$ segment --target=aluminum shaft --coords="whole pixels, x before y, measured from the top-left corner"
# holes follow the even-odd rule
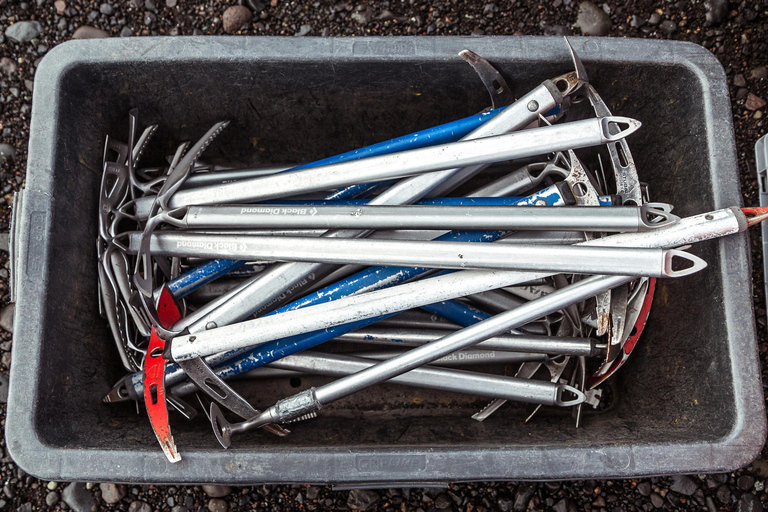
[[[223,326],[238,321],[257,311],[274,300],[284,290],[301,282],[309,274],[321,271],[322,265],[309,263],[289,263],[275,266],[259,276],[244,283],[185,318],[177,327],[195,332],[213,325]],[[523,128],[562,101],[562,96],[556,87],[546,81],[467,135],[463,140],[469,140],[501,134]],[[409,204],[419,200],[437,185],[462,169],[453,168],[412,177],[399,182],[370,201],[370,205]],[[366,235],[365,231],[330,231],[323,236],[339,238],[352,238]],[[184,373],[173,369],[168,378],[181,379]],[[534,104],[538,106],[532,110],[528,107]],[[474,170],[479,171],[484,166],[477,166]]]
[[[301,263],[285,263],[271,267],[261,275],[249,280],[190,315],[175,325],[174,329],[185,329],[193,333],[235,322],[279,299],[286,291],[302,285],[312,275],[322,274],[326,266],[321,264]],[[458,170],[450,169],[404,180],[373,199],[370,204],[401,204],[416,201],[437,183]],[[193,363],[203,370],[208,370],[206,378],[203,371],[195,382],[219,401],[223,395],[230,397],[223,402],[232,410],[240,410],[247,403],[221,381],[218,386],[225,395],[218,394],[215,387],[206,389],[207,379],[216,377],[202,362],[193,360],[182,369],[182,364],[168,366],[166,374],[166,384],[170,385],[183,379],[185,372],[193,371],[188,365]],[[526,108],[524,114],[517,104],[508,108],[491,123],[487,123],[470,134],[470,139],[497,130],[511,129],[522,124],[519,118],[538,114]],[[139,372],[128,376],[115,386],[109,396],[123,397],[125,387],[136,391],[142,387],[142,377]],[[529,205],[541,200],[551,204],[554,197],[560,198],[557,187],[550,187],[525,199]],[[365,235],[365,231],[330,231],[323,236],[330,237],[351,237]],[[236,353],[227,352],[206,358],[210,365],[235,357]]]
[[[480,350],[464,349],[435,360],[429,364],[442,367],[456,367],[480,364],[510,364],[534,361],[543,361],[547,358],[545,354],[539,354],[480,349]],[[357,352],[351,355],[365,359],[377,361],[387,360],[402,354],[403,350],[392,349],[387,350],[381,350]]]
[[[186,229],[248,229],[271,228],[306,229],[320,228],[329,229],[374,229],[517,230],[558,230],[608,232],[635,232],[661,228],[676,222],[678,218],[667,213],[668,209],[657,209],[652,205],[617,207],[606,209],[599,207],[562,207],[554,208],[505,206],[389,206],[334,206],[324,205],[316,206],[282,205],[265,205],[193,206],[181,221]],[[665,221],[652,223],[650,219],[663,217]]]
[[[516,364],[534,361],[544,361],[548,358],[545,354],[519,353],[491,350],[473,350],[469,349],[456,352],[432,362],[430,365],[445,368],[457,368],[480,364]],[[377,361],[390,358],[402,353],[402,351],[373,351],[354,353],[332,354],[304,351],[296,355],[300,356],[317,354],[320,361],[311,363],[317,365],[311,370],[306,366],[297,368],[296,370],[312,374],[323,375],[344,376],[355,372],[348,368],[354,368],[356,372],[367,367],[348,367],[346,372],[342,361],[337,365],[331,364],[329,368],[324,371],[316,371],[326,367],[327,363],[337,357],[342,358],[352,358],[367,362],[367,366],[371,366]],[[194,382],[185,382],[173,387],[173,395],[178,396],[185,396],[200,390]],[[432,388],[428,382],[419,383],[421,378],[427,375],[421,375],[421,377],[408,379],[412,386]],[[457,382],[455,387],[449,390],[474,394],[473,387],[465,388]],[[278,360],[272,370],[290,367],[280,364],[284,359],[296,356],[292,355]]]
[[[178,331],[186,329],[193,333],[202,331],[214,326],[227,325],[241,320],[265,307],[287,290],[304,282],[308,275],[321,273],[329,267],[321,263],[309,263],[301,262],[275,265],[266,270],[261,274],[245,281],[235,288],[188,315],[175,325],[174,329]],[[401,181],[371,201],[370,204],[399,204],[411,202],[420,198],[419,193],[426,193],[432,182],[438,180],[440,174],[450,173],[452,171],[441,171]],[[519,200],[522,205],[534,205],[538,200],[556,205],[562,200],[557,187],[553,186]],[[323,238],[353,238],[366,235],[368,231],[358,230],[335,230],[324,233]],[[490,121],[505,117],[507,110]],[[178,379],[184,375],[180,371]]]
[[[151,252],[155,256],[199,257],[251,260],[288,261],[342,264],[422,267],[448,269],[491,269],[589,274],[631,275],[655,277],[672,277],[671,265],[673,257],[688,258],[686,253],[657,249],[613,248],[558,245],[509,245],[468,242],[414,241],[398,241],[367,239],[342,239],[287,237],[249,237],[233,235],[193,235],[181,232],[167,232],[153,234]]]
[[[379,310],[379,314],[383,314],[391,304],[397,304],[396,309],[407,309],[444,300],[504,287],[547,277],[552,274],[542,273],[502,272],[497,271],[467,271],[433,277],[418,283],[409,283],[367,294],[369,300],[373,294],[385,308]],[[632,234],[621,234],[583,242],[579,245],[598,246],[651,247],[673,247],[710,239],[742,231],[747,228],[747,219],[739,209],[734,207],[715,211],[683,219],[675,225],[651,232]],[[699,262],[697,271],[704,267]],[[409,301],[402,301],[403,296],[408,297]],[[251,345],[262,342],[256,339]],[[226,348],[220,348],[212,352],[218,352]],[[341,298],[336,304],[346,300]],[[184,336],[176,339],[183,340]]]
[[[603,355],[605,346],[596,340],[587,338],[567,337],[554,337],[523,335],[499,335],[475,345],[477,349],[501,350],[528,353],[545,353],[551,355],[565,355],[590,357]],[[340,341],[360,343],[376,346],[388,345],[393,346],[417,346],[433,342],[453,332],[449,330],[389,328],[385,329],[371,327],[367,329],[344,334],[336,340]]]
[[[199,332],[211,327],[227,325],[242,319],[275,300],[286,289],[298,285],[310,274],[321,271],[323,265],[304,263],[287,263],[274,266],[260,275],[250,279],[188,316],[173,328],[187,329],[191,332]],[[496,135],[524,128],[540,116],[562,102],[563,96],[551,82],[545,81],[496,116],[467,135],[466,140]],[[454,168],[422,175],[402,180],[372,200],[369,204],[407,204],[417,201],[441,183],[462,169]],[[176,365],[167,368],[166,382],[170,384],[182,380],[185,373]],[[361,232],[333,231],[324,236],[352,237],[366,234]],[[141,374],[134,374],[129,377],[132,388],[141,387]],[[463,169],[466,173],[479,172],[484,166]]]
[[[255,202],[317,191],[327,190],[363,182],[372,182],[427,173],[442,170],[523,158],[559,151],[594,146],[621,139],[637,130],[642,125],[639,121],[624,117],[613,116],[586,120],[511,133],[412,150],[354,161],[242,180],[213,187],[202,187],[178,191],[169,202],[171,208],[194,205]],[[612,123],[628,126],[617,134],[611,134],[609,128]]]
[[[187,188],[194,188],[204,186],[218,185],[235,182],[251,178],[271,175],[282,172],[290,168],[288,166],[271,166],[267,167],[247,168],[202,172],[195,172],[185,180],[182,189]]]
[[[466,271],[436,276],[420,281],[378,290],[300,309],[268,316],[192,335],[174,337],[167,352],[174,361],[200,357],[228,350],[235,350],[298,334],[316,331],[363,319],[376,317],[470,294],[512,285],[535,278],[549,276],[551,272]],[[664,253],[665,257],[684,254],[694,265],[681,272],[675,272],[669,267],[670,275],[687,275],[705,268],[706,263],[697,257],[678,251]]]
[[[224,447],[229,446],[231,435],[269,424],[283,422],[309,412],[315,411],[332,402],[378,383],[391,379],[458,350],[464,349],[542,316],[552,313],[617,286],[630,282],[634,278],[626,276],[593,276],[515,309],[495,316],[449,335],[437,341],[411,350],[403,354],[346,377],[325,385],[307,390],[279,402],[252,419],[233,425],[226,423],[214,403],[211,419],[215,434]],[[585,399],[582,393],[568,386],[560,386],[555,398],[554,405],[576,405]],[[561,394],[567,390],[575,394],[576,398],[567,402]]]
[[[497,398],[504,397],[510,400],[549,405],[556,405],[557,386],[548,382],[537,381],[458,370],[429,367],[422,367],[395,377],[388,382],[407,386]],[[328,354],[310,351],[288,356],[271,364],[270,367],[304,372],[319,375],[344,377],[372,367],[375,362],[359,357],[337,354]]]

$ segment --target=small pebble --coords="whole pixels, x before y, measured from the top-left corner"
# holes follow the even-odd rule
[[[0,403],[7,403],[8,395],[8,376],[4,373],[0,373]]]
[[[513,509],[517,511],[527,510],[526,509],[531,498],[537,490],[537,483],[527,482],[523,482],[518,488],[516,492],[513,505]]]
[[[738,488],[743,491],[747,491],[751,490],[753,486],[755,481],[754,477],[747,475],[743,475],[738,478],[736,483]]]
[[[63,0],[57,0],[54,2],[54,6],[58,15],[64,15],[66,10],[67,6],[66,2]]]
[[[761,459],[757,459],[752,462],[751,466],[754,473],[759,477],[764,479],[768,477],[768,460]]]
[[[372,20],[374,16],[374,12],[372,8],[360,5],[357,9],[351,16],[352,20],[354,20],[357,24],[362,25],[366,25]]]
[[[208,501],[207,507],[210,512],[227,512],[228,508],[228,504],[224,499],[214,498]]]
[[[105,15],[110,16],[114,13],[114,9],[110,4],[106,3],[102,3],[99,9],[101,13]]]
[[[706,20],[709,25],[718,25],[724,21],[729,12],[728,0],[706,0],[705,4],[706,10]]]
[[[734,86],[739,87],[746,87],[747,83],[743,74],[736,74],[733,79],[733,82]]]
[[[100,483],[99,487],[101,491],[102,498],[105,502],[109,504],[113,504],[118,502],[124,498],[126,494],[126,489],[124,485],[120,485],[109,483]]]
[[[93,27],[85,25],[87,26],[81,26],[76,30],[72,36],[72,39],[84,39],[105,38],[109,37],[109,33],[103,30]]]
[[[483,15],[487,16],[491,16],[495,13],[499,12],[499,9],[496,3],[489,3],[484,5],[483,11]]]
[[[176,7],[178,0],[166,0],[166,7],[171,8]]]
[[[761,80],[768,79],[768,67],[764,66],[759,66],[761,67],[754,68],[750,73],[751,78],[755,80]]]
[[[452,500],[445,494],[440,494],[435,500],[434,505],[438,510],[444,510],[450,508],[452,504]]]
[[[371,490],[361,489],[354,489],[349,492],[346,503],[348,508],[355,510],[367,510],[375,505],[380,498],[379,494]]]
[[[668,20],[664,20],[659,26],[660,30],[665,33],[665,34],[670,35],[676,31],[677,30],[677,26],[674,21]]]
[[[758,497],[753,494],[749,493],[744,493],[741,497],[738,503],[736,510],[738,512],[763,512],[763,507],[761,502]]]
[[[630,23],[631,27],[635,28],[639,28],[643,26],[647,23],[647,20],[643,19],[643,18],[636,15],[632,15]]]
[[[0,328],[10,333],[13,333],[14,320],[15,304],[11,303],[3,307],[0,311]]]
[[[661,15],[657,12],[653,12],[650,16],[648,20],[648,23],[652,25],[656,25],[660,23],[662,18],[661,19]]]
[[[568,501],[565,499],[561,499],[552,506],[552,510],[555,512],[568,512]]]
[[[688,496],[693,495],[698,489],[698,485],[693,479],[688,476],[684,475],[673,475],[673,481],[670,489],[675,492]]]
[[[583,35],[596,36],[606,36],[610,31],[612,24],[610,17],[606,14],[604,10],[598,7],[590,1],[586,0],[579,5],[579,11],[575,26],[581,29]]]
[[[757,110],[762,108],[766,105],[766,101],[752,93],[748,93],[744,106],[749,110]]]
[[[664,504],[664,500],[659,494],[655,493],[654,493],[650,495],[650,497],[652,505],[656,508],[662,508]]]
[[[9,26],[5,31],[4,36],[19,43],[26,43],[37,37],[42,31],[42,25],[37,21],[19,21]]]
[[[202,489],[208,497],[215,498],[222,498],[232,494],[233,488],[229,486],[219,485],[203,485]]]
[[[16,155],[16,152],[12,145],[6,144],[0,144],[0,163],[8,159],[11,160],[15,159]]]
[[[251,12],[247,7],[240,5],[234,5],[227,8],[222,15],[223,30],[230,34],[234,34],[245,26],[251,23],[253,17]]]
[[[45,497],[46,504],[48,507],[52,507],[57,503],[59,502],[60,497],[58,492],[53,491],[46,493],[46,499]]]
[[[49,481],[51,482],[48,482],[47,486],[46,486],[48,490],[54,490],[58,488],[58,483],[54,481]]]
[[[716,493],[716,497],[719,502],[725,505],[729,505],[731,501],[731,494],[730,490],[727,485],[723,484],[718,487]]]
[[[0,70],[8,75],[12,75],[16,72],[18,68],[15,61],[7,57],[0,58]]]
[[[131,502],[128,508],[128,512],[152,512],[152,508],[150,505],[143,501],[136,500]]]
[[[93,496],[84,483],[78,482],[73,482],[66,486],[63,491],[61,497],[64,502],[71,508],[76,511],[81,511],[95,509],[96,507]]]

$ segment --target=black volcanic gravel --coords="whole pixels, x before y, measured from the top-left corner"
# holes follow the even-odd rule
[[[406,0],[355,2],[272,0],[243,0],[253,17],[240,31],[242,35],[362,36],[367,35],[560,35],[588,33],[613,36],[685,40],[700,44],[712,51],[725,67],[729,80],[744,203],[756,206],[759,194],[753,148],[758,137],[765,134],[768,92],[768,0],[754,2],[642,0],[621,2],[613,0],[584,7],[586,14],[576,27],[581,3],[570,0],[539,1],[503,0],[480,2],[453,0]],[[458,484],[445,489],[406,489],[334,491],[327,487],[299,486],[262,486],[230,489],[221,487],[117,486],[106,484],[72,484],[40,481],[16,467],[5,451],[0,464],[3,488],[0,494],[0,510],[128,510],[133,512],[201,510],[332,510],[347,509],[432,511],[453,509],[469,511],[500,510],[613,511],[656,510],[761,511],[768,498],[764,490],[768,472],[768,452],[764,451],[760,459],[738,473],[605,481],[526,483],[510,482]],[[38,62],[50,48],[73,37],[74,31],[85,25],[106,32],[112,37],[224,34],[223,13],[236,2],[201,0],[115,0],[103,1],[67,0],[0,0],[0,225],[0,234],[8,231],[12,193],[24,185],[33,79]],[[767,368],[768,349],[760,231],[752,229],[753,289],[763,369]],[[11,334],[6,311],[0,312],[0,369],[5,376],[10,363]],[[18,21],[37,21],[25,35],[32,38],[22,43],[12,41],[5,29]],[[0,250],[0,293],[4,305],[8,304],[8,253]],[[6,237],[0,236],[0,248],[7,249]],[[5,404],[0,405],[0,419],[4,424]]]

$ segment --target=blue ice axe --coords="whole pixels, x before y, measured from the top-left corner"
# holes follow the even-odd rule
[[[387,154],[439,144],[458,141],[481,125],[501,112],[506,106],[478,114],[396,138],[288,169],[280,172],[292,171]],[[240,260],[213,259],[184,273],[167,283],[168,288],[176,300],[243,265],[246,261]],[[355,197],[364,186],[366,191],[370,184],[345,187],[346,192],[337,191],[329,195],[326,199],[343,199]],[[360,190],[351,190],[359,186]]]

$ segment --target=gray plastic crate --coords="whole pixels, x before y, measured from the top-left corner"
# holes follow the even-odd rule
[[[486,400],[385,385],[364,391],[324,409],[317,420],[292,426],[292,435],[282,439],[261,431],[238,437],[226,452],[218,446],[204,417],[188,423],[172,415],[172,427],[184,460],[172,466],[161,453],[144,414],[136,414],[134,404],[106,405],[100,399],[123,374],[105,322],[98,316],[96,297],[96,215],[102,145],[106,133],[125,139],[128,109],[138,106],[142,123],[160,123],[156,141],[197,139],[215,120],[233,120],[205,155],[259,163],[309,161],[472,114],[487,106],[487,95],[473,72],[456,54],[469,47],[501,68],[517,97],[541,81],[571,69],[562,38],[524,37],[461,38],[140,38],[69,42],[50,51],[36,73],[26,189],[14,230],[17,304],[6,437],[11,456],[27,472],[46,479],[91,481],[225,483],[295,482],[374,486],[420,485],[472,480],[593,478],[732,470],[753,460],[763,445],[766,428],[753,316],[747,238],[744,234],[694,247],[711,265],[704,272],[679,280],[660,280],[650,321],[633,358],[612,382],[610,407],[588,413],[577,431],[569,411],[543,410],[531,423],[522,422],[530,409],[510,404],[481,424],[469,418]],[[616,114],[639,118],[645,126],[629,140],[642,180],[650,184],[653,199],[673,203],[681,216],[741,204],[728,92],[723,68],[707,50],[688,43],[622,39],[572,38],[594,84]],[[266,381],[239,387],[259,407],[297,390],[284,381]],[[157,160],[170,148],[154,143],[147,158]]]
[[[768,206],[768,135],[764,135],[755,144],[756,167],[760,193],[759,198],[760,206],[764,207]],[[766,292],[766,297],[768,297],[768,257],[765,250],[768,249],[768,226],[761,222],[761,228],[763,255],[763,263],[764,285]]]

